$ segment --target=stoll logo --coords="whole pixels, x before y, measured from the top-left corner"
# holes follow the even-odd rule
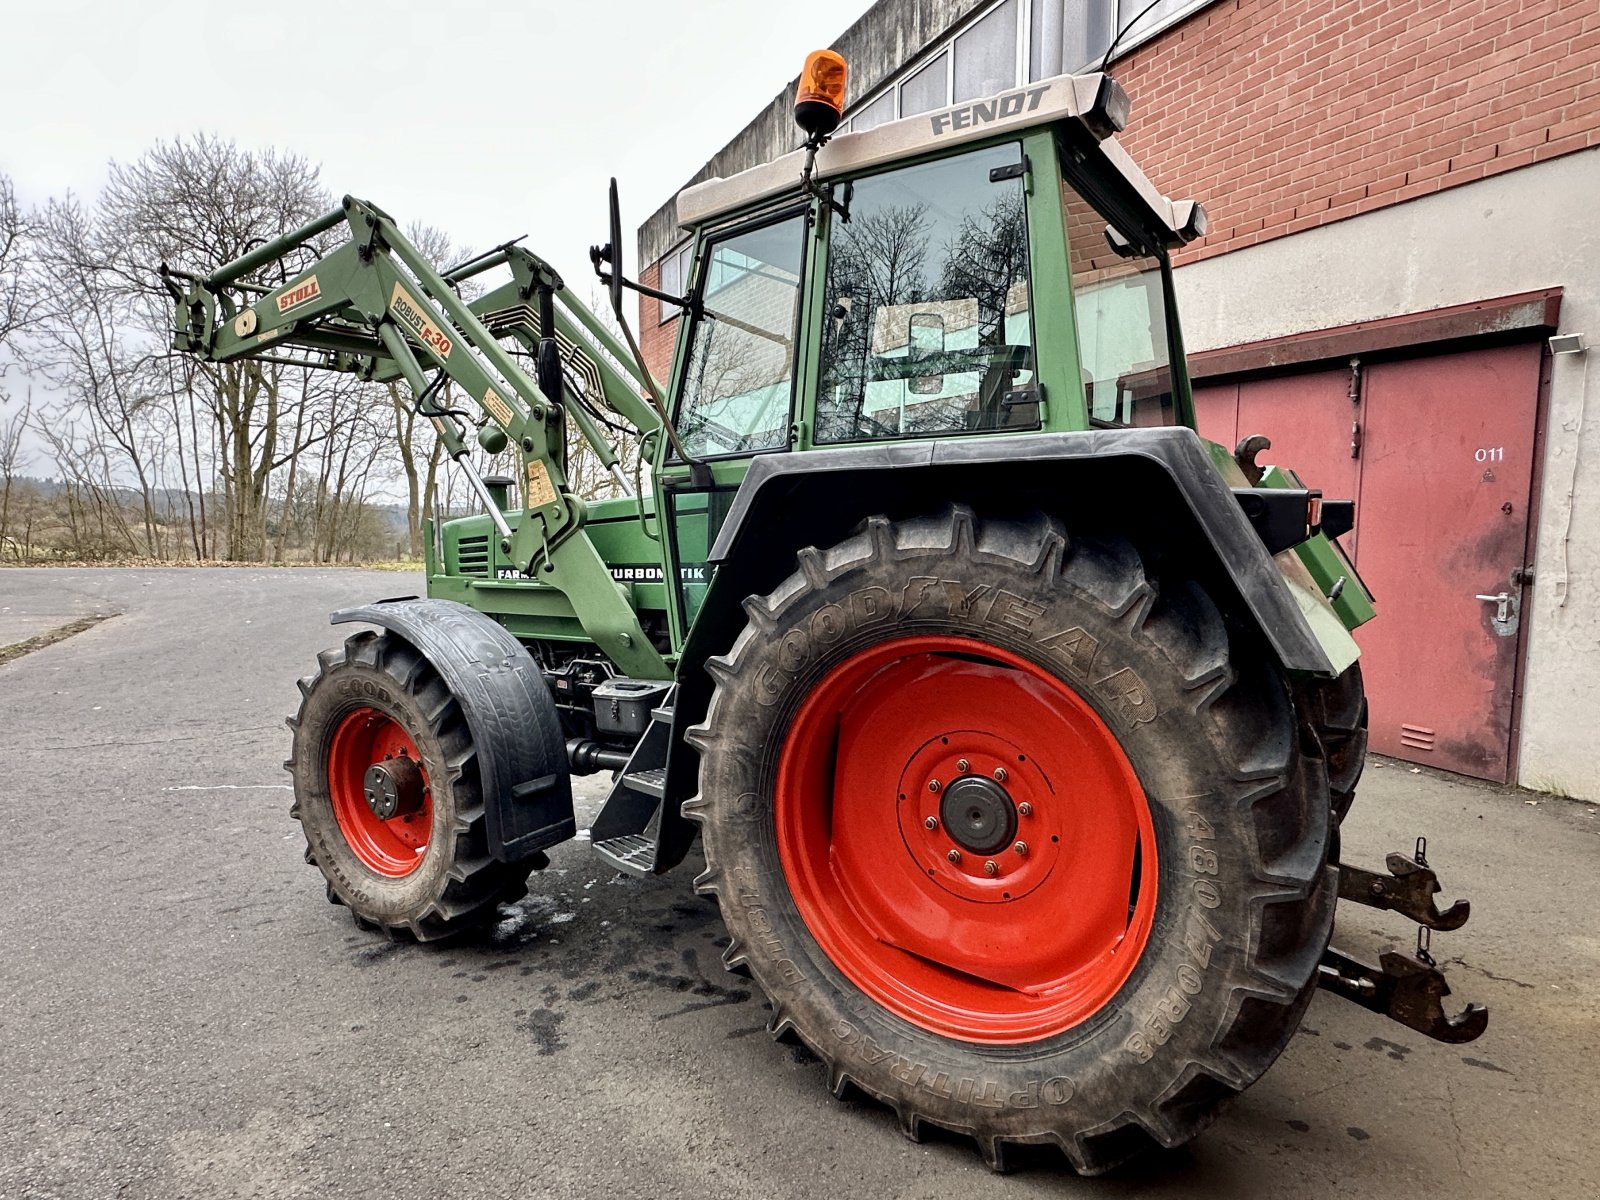
[[[1011,118],[1025,112],[1037,110],[1044,94],[1050,90],[1050,85],[1046,84],[1017,91],[934,114],[930,118],[933,134],[940,135],[952,130],[962,130]]]
[[[316,276],[312,275],[277,297],[276,304],[280,314],[320,296],[320,288]]]

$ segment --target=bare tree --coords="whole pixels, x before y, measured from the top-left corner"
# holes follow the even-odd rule
[[[944,249],[945,257],[942,271],[941,294],[947,297],[973,297],[978,301],[980,346],[1004,342],[1004,320],[1019,283],[1026,285],[1028,249],[1024,205],[1020,194],[1002,197],[978,214],[968,212]]]
[[[12,531],[12,513],[13,499],[23,472],[28,466],[30,457],[23,447],[23,437],[28,425],[31,412],[31,401],[25,402],[14,412],[6,413],[12,402],[0,396],[0,455],[0,557],[4,556],[8,546],[16,549],[16,557],[21,557],[22,553]]]
[[[434,429],[405,387],[265,362],[214,364],[171,352],[172,303],[154,271],[158,263],[207,271],[310,221],[333,206],[314,165],[292,154],[252,151],[221,138],[201,136],[157,144],[132,163],[113,163],[105,190],[91,201],[68,196],[26,213],[17,205],[10,180],[0,175],[0,375],[10,352],[51,389],[48,401],[0,413],[0,537],[16,537],[19,497],[28,498],[28,542],[54,553],[95,558],[135,555],[282,561],[299,555],[332,562],[375,552],[423,554],[423,518],[442,500],[446,512],[474,511],[479,503],[448,463]],[[584,406],[636,480],[645,474],[636,433],[607,406],[591,372],[568,363],[568,400]],[[567,486],[589,500],[615,495],[619,485],[567,421]],[[339,227],[245,280],[263,286],[278,286],[345,235]],[[414,226],[407,232],[428,258],[443,266],[467,253],[435,229]],[[474,446],[471,457],[484,475],[521,473],[516,450],[492,456]],[[24,485],[30,443],[62,478],[46,487]],[[380,507],[403,496],[406,522],[402,537]],[[436,399],[447,408],[473,408],[445,389]]]
[[[158,144],[133,164],[114,164],[100,202],[108,237],[119,247],[116,262],[130,290],[142,296],[151,329],[162,329],[170,319],[169,303],[158,287],[151,268],[158,262],[216,266],[238,257],[254,246],[293,230],[331,208],[333,201],[320,182],[319,169],[299,156],[244,150],[229,141],[202,135]],[[256,362],[202,365],[193,397],[215,428],[215,468],[226,510],[226,555],[233,560],[258,560],[266,557],[268,501],[272,474],[309,446],[308,422],[296,419],[296,407],[307,402],[308,381],[303,370]],[[272,274],[254,281],[276,286],[296,264],[279,262],[264,269]]]
[[[30,323],[35,305],[32,289],[27,285],[35,221],[18,206],[11,177],[0,172],[0,379],[4,375],[6,364],[4,354],[14,335]]]
[[[56,448],[85,483],[109,498],[121,482],[138,489],[141,533],[126,530],[127,552],[165,557],[155,496],[164,442],[165,409],[158,407],[148,338],[140,338],[126,288],[122,286],[93,217],[73,196],[48,204],[39,226],[36,264],[39,304],[29,352],[30,361],[65,394],[67,404],[87,418],[86,445],[68,444],[78,429],[55,408],[42,417],[57,428]]]

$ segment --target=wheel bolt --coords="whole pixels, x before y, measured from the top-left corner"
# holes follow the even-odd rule
[[[1033,815],[1033,807],[1030,802],[1024,801],[1018,805],[1018,814],[1024,817]]]
[[[931,831],[937,829],[939,824],[938,819],[933,816],[929,816],[924,820],[924,825],[926,829]]]
[[[1014,844],[1013,849],[1016,854],[1020,856],[1026,856],[1028,852],[1028,846],[1026,842],[1019,840]]]
[[[993,859],[985,861],[984,870],[987,876],[994,876],[998,874],[999,868],[997,863]]]
[[[1005,782],[1008,777],[1008,773],[1004,767],[997,767],[994,772],[993,776],[997,782]]]
[[[947,860],[953,864],[959,863],[961,859],[961,854],[957,849],[952,849],[947,852]]]
[[[964,774],[971,770],[970,762],[964,758],[957,761],[957,771]]]
[[[942,786],[940,781],[937,779],[931,779],[928,784],[928,790],[933,793],[936,793],[940,791]]]

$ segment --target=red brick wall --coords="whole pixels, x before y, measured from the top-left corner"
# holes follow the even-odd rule
[[[680,322],[676,318],[663,325],[658,323],[662,304],[652,297],[641,295],[639,299],[638,320],[638,338],[641,353],[649,370],[663,386],[667,384]],[[646,286],[660,288],[660,262],[647,266],[640,280]]]
[[[1113,70],[1133,98],[1132,122],[1121,139],[1162,192],[1203,201],[1211,218],[1211,234],[1178,257],[1180,262],[1205,258],[1600,144],[1600,4],[1593,0],[1228,0],[1213,5],[1120,61]]]

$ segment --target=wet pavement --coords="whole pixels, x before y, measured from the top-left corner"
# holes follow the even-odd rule
[[[1589,805],[1498,790],[1389,763],[1370,771],[1344,835],[1349,856],[1375,864],[1425,831],[1447,893],[1472,897],[1472,922],[1433,941],[1458,995],[1491,1005],[1489,1033],[1470,1046],[1442,1046],[1324,994],[1280,1062],[1197,1142],[1100,1180],[1081,1180],[1054,1158],[996,1178],[959,1138],[911,1145],[877,1105],[831,1100],[811,1054],[767,1039],[759,993],[719,967],[724,935],[713,903],[692,894],[693,861],[658,881],[615,876],[579,841],[558,847],[529,895],[478,940],[444,949],[396,945],[354,929],[346,911],[329,905],[288,813],[286,716],[318,650],[339,640],[324,618],[333,608],[420,588],[420,577],[330,570],[0,570],[0,645],[98,610],[122,615],[0,668],[0,718],[7,735],[0,804],[7,858],[0,894],[0,1197],[761,1197],[1223,1197],[1586,1197],[1600,1176],[1600,1078],[1594,1070],[1600,1038],[1600,818]],[[1339,942],[1367,956],[1412,937],[1398,916],[1342,907]],[[592,816],[602,785],[580,780],[579,803]]]

